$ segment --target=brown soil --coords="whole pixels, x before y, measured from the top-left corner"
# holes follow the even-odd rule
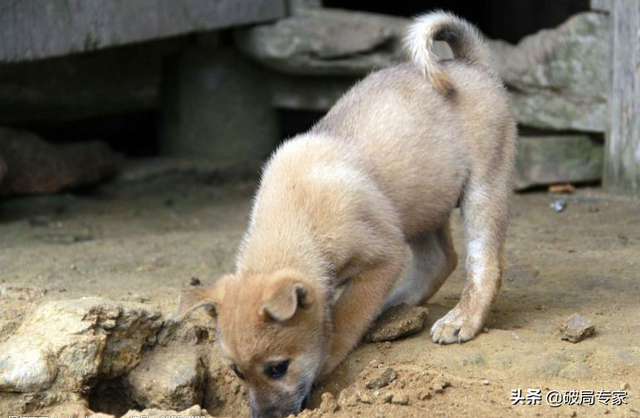
[[[487,324],[486,332],[464,345],[438,346],[429,340],[427,329],[457,303],[464,279],[464,269],[460,266],[441,290],[427,305],[430,311],[424,331],[395,342],[363,343],[329,381],[316,387],[311,408],[301,416],[425,417],[556,416],[640,416],[640,200],[607,196],[592,188],[567,197],[567,209],[558,214],[548,206],[557,196],[540,193],[515,196],[507,249],[507,268],[502,292]],[[170,316],[180,291],[189,287],[194,276],[206,284],[232,268],[235,250],[245,229],[253,185],[218,187],[177,182],[152,184],[111,186],[98,193],[7,200],[0,204],[0,337],[0,341],[7,339],[27,313],[44,301],[93,295],[147,303]],[[551,409],[543,399],[549,390],[627,390],[626,405],[563,406]],[[216,384],[227,404],[210,412],[241,417],[249,416],[238,382],[225,371],[218,369]],[[576,311],[596,325],[595,335],[576,344],[561,340],[557,327]],[[542,389],[542,405],[510,405],[512,389]],[[367,389],[367,383],[383,374],[390,367],[397,375],[386,387]],[[453,222],[456,247],[464,260],[463,237],[458,213]],[[340,407],[336,409],[329,394],[319,408],[324,392],[332,393]]]

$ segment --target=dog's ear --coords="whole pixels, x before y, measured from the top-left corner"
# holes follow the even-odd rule
[[[177,309],[173,317],[174,320],[178,321],[183,319],[196,309],[201,308],[205,308],[209,314],[213,317],[215,316],[215,308],[223,296],[222,297],[223,287],[223,282],[226,277],[223,277],[211,286],[193,289],[182,292],[180,296]]]
[[[267,285],[263,295],[262,301],[261,312],[276,321],[281,322],[292,318],[300,308],[305,309],[309,307],[313,302],[313,290],[311,284],[307,281],[303,279],[299,273],[288,270],[285,270],[274,273],[271,277],[267,278]]]

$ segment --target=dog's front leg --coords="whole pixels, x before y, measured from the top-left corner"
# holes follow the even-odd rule
[[[333,334],[332,344],[329,356],[321,374],[324,378],[339,364],[358,343],[373,322],[380,313],[389,294],[397,278],[401,274],[403,263],[403,256],[391,257],[359,273],[350,279],[344,291],[336,303],[332,312]]]

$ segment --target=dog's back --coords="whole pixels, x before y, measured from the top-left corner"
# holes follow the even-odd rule
[[[509,106],[509,100],[500,80],[490,67],[488,55],[475,28],[454,16],[444,13],[435,13],[413,24],[406,41],[413,62],[375,72],[360,82],[346,94],[314,128],[310,133],[342,139],[348,147],[357,148],[356,154],[368,159],[363,165],[393,201],[399,212],[406,236],[419,233],[443,221],[456,204],[473,165],[510,160],[498,156],[512,152],[512,144],[503,144],[514,137],[515,124]],[[445,40],[451,44],[456,59],[436,63],[431,44],[432,39]]]

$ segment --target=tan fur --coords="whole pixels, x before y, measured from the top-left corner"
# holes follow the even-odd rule
[[[238,254],[236,271],[199,295],[187,295],[188,302],[181,303],[181,313],[202,302],[216,306],[221,351],[247,380],[253,417],[271,417],[297,413],[315,378],[330,373],[356,345],[383,307],[403,302],[420,303],[435,293],[457,264],[447,220],[459,201],[465,222],[468,257],[466,263],[468,278],[459,304],[432,328],[432,339],[439,343],[463,342],[475,336],[481,328],[500,287],[516,131],[506,92],[486,61],[479,37],[469,24],[445,13],[426,15],[414,25],[408,42],[410,51],[444,33],[459,59],[438,63],[427,52],[407,64],[375,72],[351,89],[310,132],[293,138],[278,149],[267,164],[253,207],[250,224]],[[266,378],[265,366],[285,359],[290,361],[288,373],[281,379]],[[394,286],[406,262],[407,243],[413,252],[413,268],[405,283]],[[335,302],[337,288],[345,287]]]

